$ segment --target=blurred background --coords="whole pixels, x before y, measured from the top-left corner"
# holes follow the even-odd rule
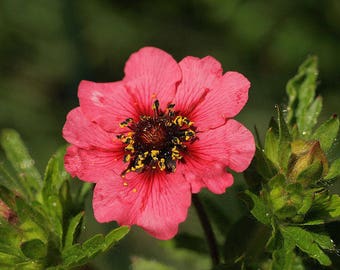
[[[221,62],[225,70],[236,70],[247,76],[252,83],[249,101],[245,109],[237,118],[253,131],[255,124],[262,136],[274,111],[274,104],[285,104],[285,84],[295,73],[299,64],[310,54],[319,56],[320,82],[317,92],[324,97],[324,107],[321,118],[325,119],[334,113],[339,113],[340,91],[340,0],[265,1],[261,0],[174,0],[170,1],[150,0],[111,1],[107,0],[52,0],[46,1],[0,0],[0,128],[9,127],[19,131],[27,145],[40,170],[44,168],[50,155],[60,146],[65,144],[61,132],[67,112],[78,105],[77,86],[80,80],[105,81],[120,80],[123,76],[124,63],[131,53],[144,46],[156,46],[170,53],[178,61],[188,55],[203,57],[210,54]],[[209,269],[209,259],[184,249],[173,249],[180,241],[156,241],[135,227],[128,237],[110,253],[95,260],[90,269],[195,269]],[[220,197],[203,191],[203,197],[214,211],[223,206],[225,216],[232,224],[245,212],[244,206],[235,196],[243,185],[241,177],[237,177],[236,185]],[[84,237],[99,231],[106,232],[116,224],[97,224],[93,219],[89,198]],[[194,212],[190,210],[188,219],[180,228],[181,232],[189,232],[200,237],[201,230]]]

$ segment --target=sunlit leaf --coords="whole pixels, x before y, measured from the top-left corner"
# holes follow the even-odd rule
[[[280,226],[280,230],[284,238],[292,242],[303,251],[308,254],[312,258],[318,260],[320,264],[327,266],[331,264],[329,257],[322,251],[321,247],[325,245],[324,239],[318,241],[318,239],[314,234],[299,227],[289,226]],[[322,246],[318,243],[321,242]]]

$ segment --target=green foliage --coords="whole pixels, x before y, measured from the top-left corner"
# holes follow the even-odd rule
[[[253,192],[246,190],[245,194],[251,202],[250,207],[252,215],[261,223],[271,228],[272,234],[267,243],[266,248],[271,256],[267,258],[270,262],[265,269],[305,269],[305,262],[308,257],[314,259],[321,265],[330,266],[332,262],[327,254],[327,251],[335,252],[336,248],[323,224],[340,219],[340,200],[338,195],[329,193],[330,180],[336,178],[340,173],[339,158],[329,166],[327,154],[335,142],[339,129],[339,119],[334,115],[328,120],[315,128],[322,105],[320,97],[315,98],[315,94],[317,75],[317,58],[309,57],[300,67],[297,75],[290,80],[287,85],[287,92],[289,99],[286,116],[277,106],[277,120],[271,119],[266,135],[263,149],[258,146],[251,170],[255,169],[261,177],[257,186],[252,186]]]
[[[0,178],[0,233],[3,238],[0,245],[0,269],[13,269],[17,266],[21,269],[68,269],[85,264],[96,255],[107,250],[125,236],[130,229],[126,227],[120,227],[113,230],[105,236],[99,234],[92,237],[82,244],[76,243],[84,213],[83,208],[84,200],[91,186],[87,184],[71,188],[70,178],[64,169],[63,161],[65,146],[58,150],[49,161],[46,168],[43,180],[19,135],[14,130],[3,130],[1,134],[1,145],[9,162],[8,167],[1,163]]]

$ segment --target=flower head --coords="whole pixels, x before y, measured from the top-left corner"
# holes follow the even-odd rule
[[[155,237],[162,239],[169,239],[177,233],[179,223],[185,220],[191,201],[191,193],[198,193],[203,186],[215,193],[223,193],[233,182],[233,178],[226,168],[241,172],[248,167],[255,151],[253,136],[244,126],[231,118],[238,114],[247,101],[250,83],[244,76],[236,72],[222,73],[221,63],[209,56],[201,59],[188,56],[178,63],[167,53],[157,48],[145,47],[130,56],[125,67],[125,76],[122,81],[107,83],[97,83],[83,80],[80,84],[78,94],[80,105],[69,113],[63,130],[63,136],[70,143],[65,158],[65,166],[68,172],[84,181],[96,183],[93,199],[94,217],[100,222],[116,221],[122,225],[138,225]]]

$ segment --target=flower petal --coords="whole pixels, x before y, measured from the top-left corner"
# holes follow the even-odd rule
[[[174,97],[177,85],[181,78],[181,71],[176,61],[172,57],[172,56],[160,49],[151,47],[145,47],[130,56],[126,64],[124,81],[132,96],[134,97],[138,107],[138,112],[143,115],[150,115],[152,112],[152,105],[155,99],[159,100],[161,106],[166,106]]]
[[[213,193],[220,193],[224,192],[225,188],[231,185],[233,180],[232,176],[225,170],[228,167],[237,172],[241,172],[248,167],[255,153],[255,146],[254,139],[250,131],[238,122],[234,120],[228,120],[225,125],[215,129],[200,133],[198,134],[199,139],[190,146],[188,156],[185,156],[185,166],[181,166],[187,180],[191,183],[193,192],[198,192],[201,187],[208,187]]]
[[[70,143],[81,148],[88,148],[95,147],[108,150],[114,148],[113,142],[116,138],[114,134],[104,131],[101,127],[96,124],[89,121],[84,115],[79,106],[68,113],[66,122],[63,128],[63,137]]]
[[[190,118],[190,113],[195,110],[196,106],[201,102],[202,102],[205,96],[213,87],[222,76],[222,68],[220,63],[214,58],[210,56],[205,57],[201,59],[196,57],[188,56],[183,59],[179,64],[182,71],[182,80],[177,89],[176,95],[174,101],[175,106],[176,104],[176,110],[180,110],[180,112]]]
[[[224,193],[226,189],[233,184],[233,176],[226,171],[226,165],[219,161],[209,161],[205,159],[201,159],[196,156],[195,158],[186,159],[186,163],[178,166],[176,173],[181,173],[190,184],[191,185],[192,193],[198,193],[203,187],[207,187],[211,191],[216,194],[220,194]]]
[[[71,175],[72,177],[76,176],[82,180],[90,182],[97,182],[104,178],[112,178],[115,174],[119,174],[125,169],[126,165],[123,161],[122,152],[124,151],[116,149],[115,151],[102,151],[98,149],[92,149],[88,150],[79,148],[75,146],[68,146],[66,154],[64,158],[65,168]]]
[[[213,89],[207,93],[204,99],[196,108],[192,113],[190,120],[194,121],[199,130],[203,131],[223,125],[226,119],[231,118],[238,114],[248,100],[248,91],[250,87],[250,83],[246,77],[237,72],[226,72],[223,76],[213,87]]]
[[[100,222],[107,222],[115,220],[121,225],[131,225],[136,224],[158,239],[170,239],[177,233],[179,223],[185,220],[191,201],[191,193],[189,184],[179,175],[160,173],[146,173],[140,174],[132,173],[128,173],[124,179],[119,176],[112,179],[105,179],[97,183],[94,191],[93,206],[95,217]]]
[[[135,104],[133,104],[133,100],[121,82],[105,83],[98,83],[87,81],[81,81],[78,91],[78,95],[80,103],[80,106],[84,114],[89,120],[98,124],[107,131],[112,132],[121,132],[121,128],[119,127],[119,123],[130,117],[139,120],[138,115],[135,108]]]

